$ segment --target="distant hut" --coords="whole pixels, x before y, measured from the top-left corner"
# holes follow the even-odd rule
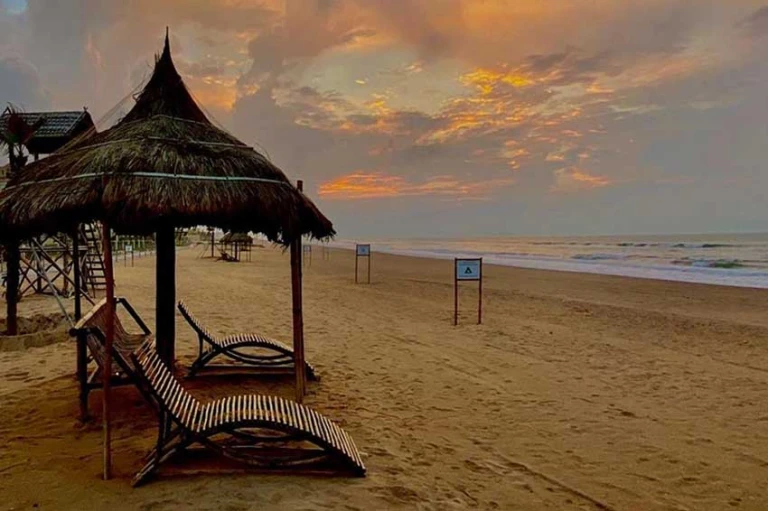
[[[228,256],[232,256],[235,261],[239,261],[242,253],[246,252],[249,259],[254,240],[247,232],[228,232],[220,239],[220,244],[223,248],[223,252]]]
[[[41,155],[51,154],[60,149],[76,138],[95,129],[92,118],[87,110],[75,111],[47,112],[14,112],[7,108],[0,118],[0,131],[5,130],[8,125],[9,118],[14,114],[21,118],[29,126],[38,126],[30,138],[23,143],[26,148],[36,159]],[[0,136],[7,134],[0,132]]]
[[[264,233],[271,241],[291,247],[294,305],[294,343],[303,355],[303,320],[301,314],[301,239],[304,235],[325,240],[335,234],[332,224],[285,174],[260,153],[211,123],[191,96],[172,61],[169,41],[166,35],[164,50],[157,60],[153,74],[128,114],[112,128],[86,136],[65,146],[56,153],[26,167],[24,172],[11,177],[7,187],[0,194],[0,237],[15,242],[44,233],[73,232],[79,224],[100,221],[108,234],[110,228],[121,234],[140,235],[155,232],[157,241],[156,342],[161,356],[170,366],[174,360],[175,324],[175,228],[208,225],[231,231]],[[303,359],[297,358],[297,400],[303,397],[304,368]],[[108,279],[111,284],[110,236],[104,236]],[[114,314],[114,287],[110,285],[107,292],[110,314]],[[109,372],[105,375],[104,404],[109,404]],[[107,332],[107,350],[110,354],[111,334]],[[105,460],[105,477],[109,471],[108,456]],[[108,425],[109,413],[105,408],[105,420]],[[112,367],[108,358],[103,367]],[[105,447],[110,444],[106,434]]]

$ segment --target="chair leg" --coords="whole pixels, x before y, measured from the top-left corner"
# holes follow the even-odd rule
[[[77,377],[79,385],[80,415],[81,422],[86,422],[88,419],[88,397],[89,391],[88,387],[87,360],[87,349],[83,338],[78,338],[77,343]]]
[[[83,423],[87,422],[90,418],[88,411],[88,404],[89,390],[87,384],[81,382],[80,395],[80,421]]]
[[[158,470],[157,461],[154,457],[135,475],[131,483],[134,488],[143,484]]]
[[[162,463],[166,462],[176,455],[182,452],[191,444],[191,440],[185,439],[182,434],[182,438],[174,445],[169,448],[167,448],[171,441],[164,445],[160,445],[151,453],[152,455],[149,460],[134,477],[131,483],[133,487],[140,486],[149,480],[157,471]],[[180,436],[175,433],[172,437]],[[168,449],[163,452],[164,448]]]

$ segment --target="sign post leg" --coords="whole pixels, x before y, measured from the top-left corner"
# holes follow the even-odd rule
[[[478,325],[482,324],[482,305],[483,283],[483,270],[482,259],[480,260],[479,283],[479,291],[478,314]]]
[[[457,275],[458,267],[458,260],[454,258],[454,326],[458,326],[458,279]]]

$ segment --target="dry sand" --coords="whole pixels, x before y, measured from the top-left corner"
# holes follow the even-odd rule
[[[452,327],[452,262],[374,254],[372,286],[353,285],[353,253],[335,250],[326,262],[316,249],[312,266],[305,269],[306,342],[308,359],[318,367],[323,381],[311,384],[307,403],[340,423],[355,438],[370,472],[366,479],[240,474],[160,477],[147,486],[132,490],[129,479],[154,441],[154,418],[133,389],[116,390],[115,479],[100,481],[100,391],[90,395],[97,422],[78,425],[73,344],[66,343],[0,355],[0,508],[83,509],[568,509],[677,510],[768,509],[768,291],[495,267],[486,268],[486,324],[473,325],[475,295],[470,284],[463,292],[463,325]],[[178,253],[178,292],[212,329],[225,333],[255,330],[287,341],[291,339],[289,255],[273,248],[255,251],[252,263],[234,264],[197,259],[198,249]],[[118,293],[127,296],[146,319],[153,325],[153,258],[137,260],[136,268],[117,266]],[[192,391],[211,396],[246,390],[293,395],[290,383],[208,378],[206,390],[196,383]],[[188,364],[195,347],[192,331],[178,319],[179,362]],[[56,312],[51,299],[32,299],[21,304],[21,313]]]

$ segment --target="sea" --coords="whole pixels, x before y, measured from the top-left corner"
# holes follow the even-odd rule
[[[656,235],[565,237],[490,237],[459,239],[381,239],[339,240],[331,244],[340,248],[353,248],[356,243],[370,243],[373,252],[441,259],[452,259],[456,257],[484,257],[484,263],[525,268],[601,274],[741,287],[768,288],[768,233],[750,233],[745,234]]]

